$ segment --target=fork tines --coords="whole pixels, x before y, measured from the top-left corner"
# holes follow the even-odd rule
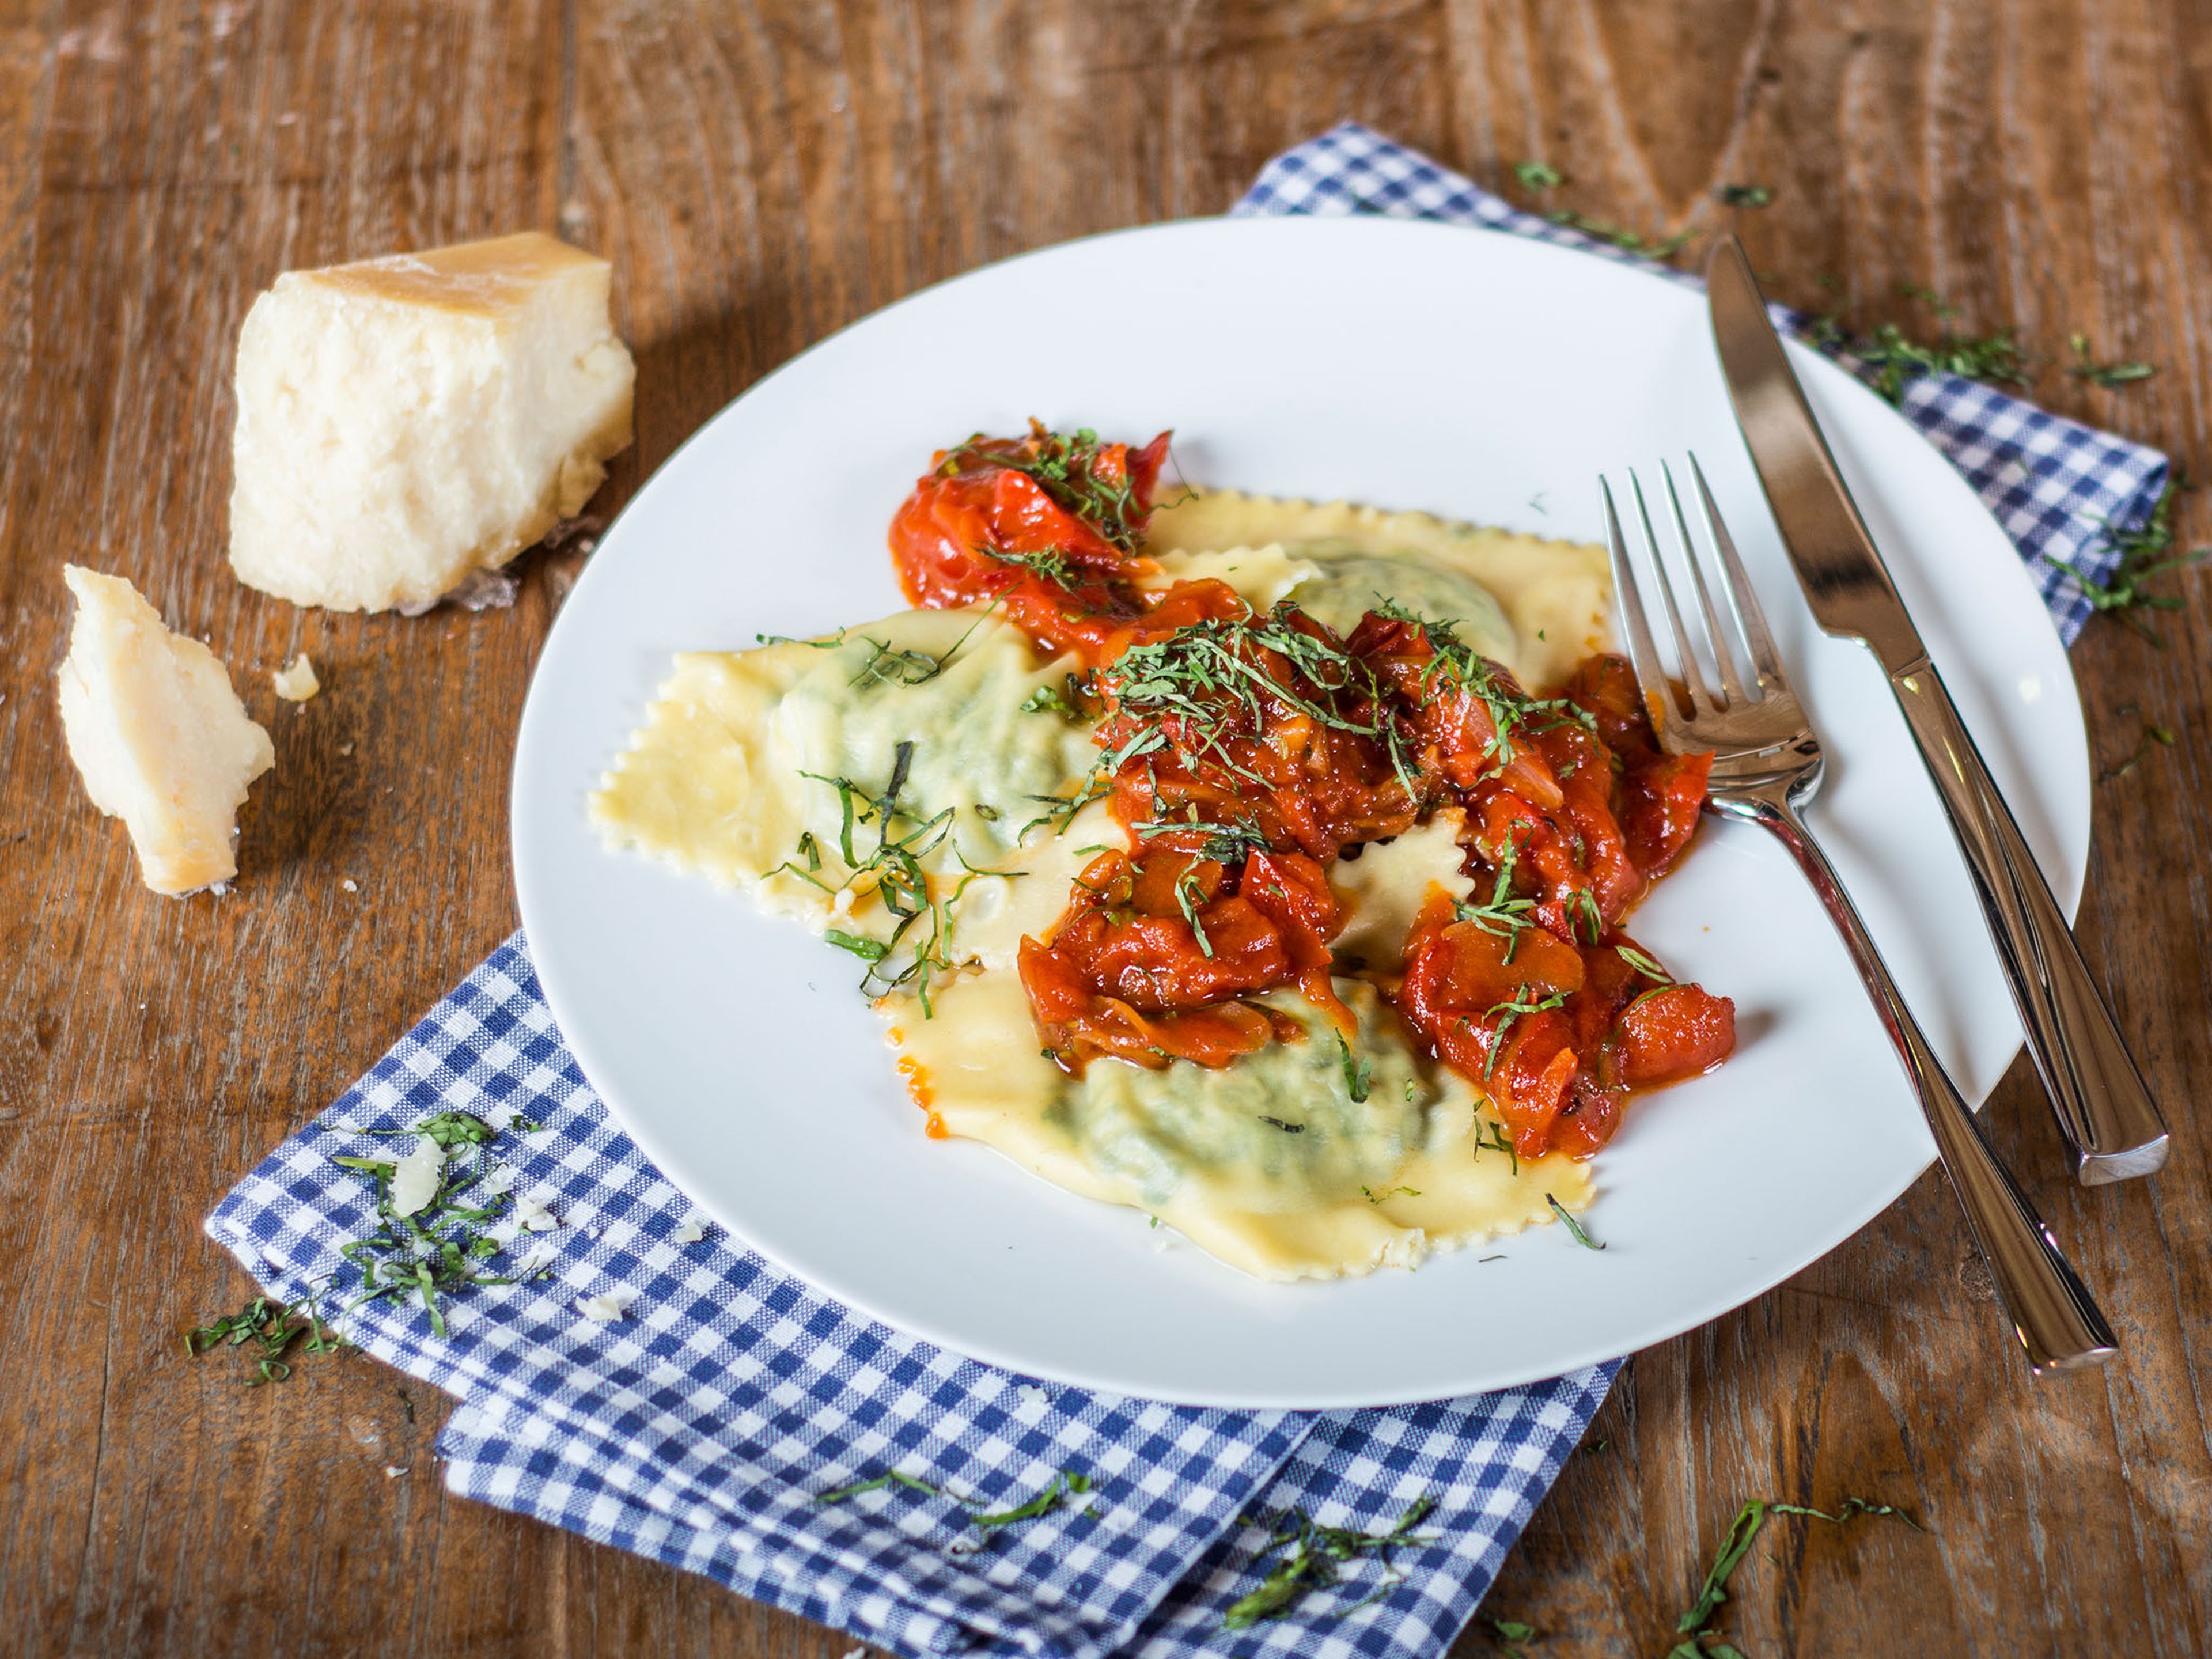
[[[1663,727],[1659,735],[1668,749],[1708,750],[1787,740],[1803,724],[1753,589],[1694,454],[1688,458],[1710,552],[1692,532],[1670,466],[1661,463],[1666,502],[1674,528],[1674,563],[1686,571],[1704,624],[1701,652],[1685,621],[1670,562],[1656,528],[1640,479],[1632,470],[1628,476],[1646,564],[1656,587],[1674,645],[1675,672],[1670,673],[1654,638],[1610,483],[1600,478],[1615,591],[1632,663]],[[1713,598],[1715,585],[1724,598],[1733,628],[1725,623]]]

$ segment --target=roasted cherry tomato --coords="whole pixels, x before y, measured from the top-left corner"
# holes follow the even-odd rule
[[[1034,422],[1028,439],[975,438],[938,456],[891,521],[890,548],[904,593],[915,605],[937,609],[999,599],[1011,620],[1050,649],[1083,649],[1096,661],[1107,638],[1142,615],[1146,608],[1129,580],[1170,435],[1164,432],[1141,450],[1101,441],[1086,431],[1063,437]]]

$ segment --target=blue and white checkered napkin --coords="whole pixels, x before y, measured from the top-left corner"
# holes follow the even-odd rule
[[[516,1199],[540,1205],[561,1224],[536,1234],[499,1224],[513,1250],[492,1267],[542,1257],[544,1275],[451,1297],[442,1338],[417,1304],[366,1304],[343,1322],[368,1352],[460,1399],[438,1443],[452,1489],[666,1561],[908,1656],[967,1651],[1177,1659],[1197,1653],[1431,1659],[1460,1630],[1612,1382],[1613,1364],[1527,1389],[1413,1407],[1316,1414],[1211,1411],[1097,1395],[994,1371],[855,1316],[715,1231],[695,1237],[687,1203],[615,1127],[559,1038],[518,933],[330,1109],[245,1179],[207,1226],[275,1296],[296,1303],[325,1288],[342,1304],[361,1281],[338,1247],[373,1229],[368,1182],[331,1160],[391,1148],[359,1131],[407,1128],[447,1109],[540,1128],[500,1137]],[[2139,520],[2163,479],[2164,458],[1966,382],[1935,378],[1913,383],[1905,411],[1958,461],[2033,558],[2052,551],[2098,569],[2096,520]],[[1236,212],[1381,212],[1466,222],[1588,245],[1358,127],[1345,125],[1273,161]],[[1227,1633],[1222,1616],[1264,1574],[1267,1534],[1247,1521],[1302,1508],[1322,1525],[1383,1532],[1424,1496],[1433,1501],[1413,1541],[1293,1604],[1291,1618]],[[1091,1478],[1086,1499],[981,1537],[952,1503],[895,1488],[823,1505],[816,1496],[894,1468],[994,1510],[1018,1506],[1069,1469]],[[2069,633],[2085,610],[2069,580],[2045,590]]]
[[[688,1240],[689,1205],[616,1127],[559,1039],[518,934],[492,956],[320,1119],[288,1142],[223,1201],[208,1227],[275,1296],[300,1302],[326,1284],[340,1305],[361,1279],[338,1247],[374,1230],[370,1183],[331,1158],[390,1154],[360,1130],[409,1128],[441,1110],[466,1109],[497,1127],[515,1199],[545,1206],[562,1225],[538,1235],[499,1227],[512,1250],[495,1268],[543,1254],[548,1276],[450,1297],[442,1339],[417,1304],[367,1304],[343,1322],[366,1351],[462,1400],[438,1442],[451,1489],[709,1575],[732,1588],[909,1656],[969,1650],[1172,1659],[1198,1653],[1431,1656],[1455,1636],[1611,1383],[1610,1364],[1530,1389],[1413,1407],[1319,1415],[1207,1410],[1096,1395],[992,1370],[860,1317],[715,1231]],[[1388,1582],[1374,1561],[1299,1605],[1297,1617],[1229,1636],[1222,1615],[1259,1583],[1264,1534],[1242,1519],[1304,1507],[1322,1524],[1385,1532],[1422,1496],[1434,1506],[1390,1567],[1403,1577],[1379,1599],[1347,1612]],[[994,1510],[1017,1507],[1068,1470],[1091,1479],[1086,1499],[979,1539],[954,1504],[893,1489],[823,1505],[816,1496],[895,1468]],[[605,1296],[623,1305],[620,1318],[591,1318],[580,1304]]]

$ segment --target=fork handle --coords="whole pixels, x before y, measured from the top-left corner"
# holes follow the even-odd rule
[[[1951,822],[2018,1008],[2031,1050],[2081,1184],[2094,1186],[2149,1175],[2166,1162],[2168,1133],[2044,877],[1935,668],[1925,659],[1889,678]]]
[[[2025,1351],[2032,1374],[2101,1362],[2118,1352],[2117,1340],[2090,1294],[2064,1257],[2051,1234],[1989,1146],[1975,1118],[1932,1050],[1828,860],[1787,799],[1776,795],[1713,801],[1716,811],[1756,821],[1783,841],[1801,866],[1846,945],[1860,977],[1904,1065],[1942,1163],[1991,1273],[1998,1297]]]

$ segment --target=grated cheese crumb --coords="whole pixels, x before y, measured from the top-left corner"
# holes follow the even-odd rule
[[[397,1161],[391,1191],[393,1214],[403,1218],[413,1215],[432,1202],[441,1182],[446,1151],[428,1136],[418,1136],[414,1148]]]
[[[544,1202],[537,1199],[525,1196],[517,1200],[515,1213],[518,1223],[529,1231],[540,1233],[550,1231],[559,1225],[557,1219]]]
[[[629,1303],[628,1296],[619,1293],[603,1293],[599,1295],[575,1297],[575,1304],[579,1311],[587,1318],[596,1322],[611,1323],[622,1319],[625,1315]]]
[[[341,885],[343,890],[349,893],[357,893],[359,890],[358,883],[352,878],[348,878],[342,880]]]
[[[678,1243],[688,1243],[700,1241],[705,1237],[705,1230],[697,1217],[694,1216],[686,1218],[677,1229],[672,1237]]]
[[[301,651],[288,666],[272,674],[273,687],[280,698],[297,703],[303,703],[317,696],[322,687],[307,653]]]

